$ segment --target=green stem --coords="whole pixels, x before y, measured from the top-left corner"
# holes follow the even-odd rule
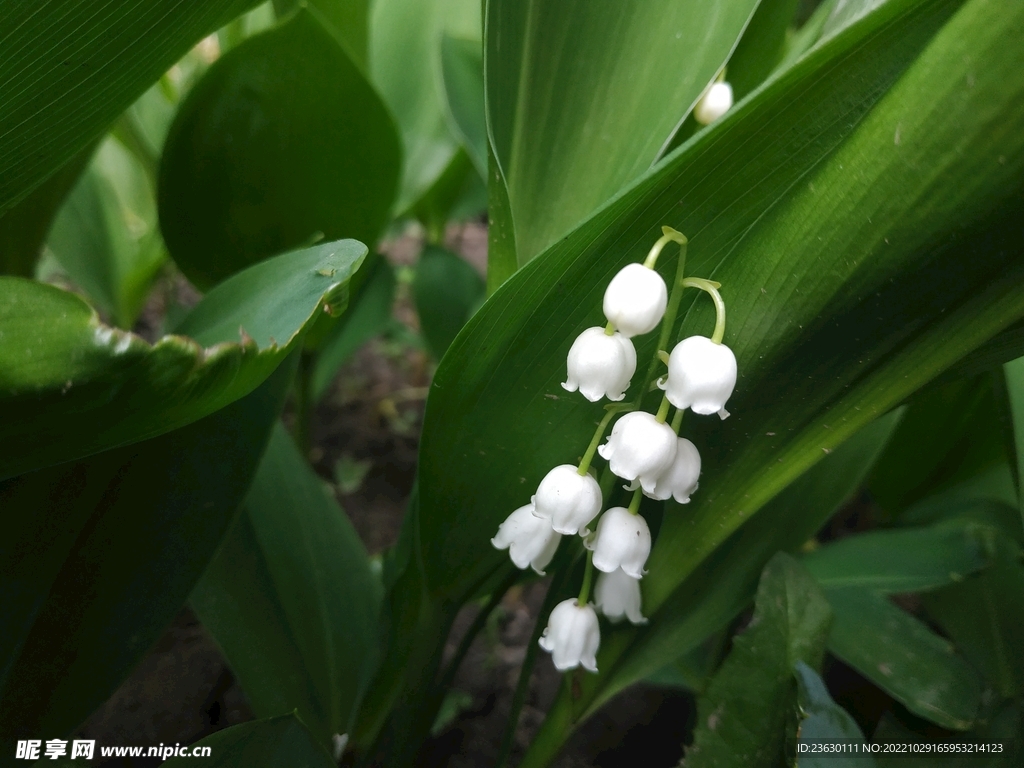
[[[658,258],[664,247],[670,242],[677,242],[684,248],[688,240],[684,235],[671,227],[663,226],[662,228],[663,234],[652,247],[643,264],[646,268],[654,269]]]
[[[608,322],[605,328],[605,334],[608,336],[612,336],[615,332],[615,327],[612,321],[608,321]]]
[[[613,408],[608,410],[596,428],[594,435],[578,467],[578,475],[585,476],[589,470],[591,462],[610,421],[618,410]]]
[[[673,431],[678,435],[681,425],[685,411],[685,409],[677,409],[673,417],[671,424]]]
[[[670,403],[666,395],[663,395],[662,401],[656,414],[656,420],[660,425],[665,423],[670,406]]]
[[[682,295],[682,284],[684,279],[687,250],[687,241],[685,236],[667,227],[662,227],[666,234],[659,242],[667,237],[670,231],[682,239],[670,238],[680,244],[680,250],[675,279],[670,293],[662,323],[656,350],[661,351],[666,349],[675,321]],[[635,407],[639,407],[643,397],[649,390],[657,366],[659,362],[659,357],[656,353],[652,358],[645,376],[643,385],[639,391],[638,398]]]
[[[634,493],[627,511],[634,515],[638,514],[642,496],[642,488],[637,488]]]
[[[682,281],[683,287],[693,287],[707,292],[711,297],[715,305],[716,313],[716,326],[711,339],[715,344],[720,344],[724,336],[726,319],[726,311],[724,302],[718,290],[721,286],[720,283],[700,278],[687,278]]]
[[[586,606],[589,599],[593,570],[593,553],[588,550],[583,580],[577,603],[581,607]]]

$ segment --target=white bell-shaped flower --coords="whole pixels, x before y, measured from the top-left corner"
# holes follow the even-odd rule
[[[668,364],[668,375],[658,380],[658,386],[665,390],[669,401],[679,409],[691,408],[695,413],[705,415],[717,412],[723,420],[729,415],[724,407],[735,386],[737,377],[737,363],[734,353],[726,346],[703,336],[693,336],[680,341],[671,352]]]
[[[596,608],[612,621],[617,622],[626,617],[632,623],[636,625],[647,623],[647,619],[641,614],[641,599],[640,582],[619,568],[611,573],[601,573],[596,582],[594,594]]]
[[[606,511],[599,520],[596,532],[585,540],[585,546],[593,551],[593,566],[602,572],[610,573],[620,568],[628,575],[639,580],[644,574],[644,566],[651,550],[651,536],[647,523],[641,515],[632,513],[624,507],[613,507]]]
[[[695,445],[686,438],[678,438],[675,457],[674,461],[664,473],[658,477],[654,490],[645,494],[651,498],[664,501],[671,497],[681,504],[689,503],[691,494],[697,489],[701,466],[701,461],[699,453]]]
[[[660,274],[640,263],[631,263],[618,272],[608,285],[603,300],[603,310],[606,317],[626,338],[646,333],[654,329],[661,320],[665,312],[667,303],[667,287]]]
[[[501,524],[495,537],[490,540],[496,549],[508,549],[512,562],[520,569],[531,567],[540,575],[544,575],[544,569],[552,559],[562,536],[553,530],[549,521],[536,515],[534,505],[530,503],[517,509]]]
[[[581,666],[592,672],[597,672],[596,654],[600,644],[600,635],[598,617],[592,605],[579,605],[577,599],[573,598],[561,602],[554,607],[539,642],[541,648],[551,653],[554,665],[560,671],[566,671]]]
[[[552,529],[560,534],[575,535],[573,534],[587,535],[586,525],[600,513],[602,505],[602,496],[599,484],[589,473],[581,476],[576,466],[565,464],[556,467],[548,472],[540,484],[532,500],[536,516],[547,519]]]
[[[733,106],[733,91],[731,85],[727,82],[715,82],[702,97],[694,108],[694,117],[697,122],[703,125],[709,125],[724,115]]]
[[[592,403],[604,397],[614,401],[622,400],[636,368],[636,353],[631,340],[618,331],[609,336],[604,328],[594,327],[582,332],[574,342],[567,356],[567,381],[561,385],[569,392],[579,391]]]
[[[608,461],[611,471],[617,476],[631,482],[638,480],[646,492],[653,492],[658,477],[668,469],[674,460],[678,437],[669,425],[658,422],[653,414],[638,411],[625,414],[616,422],[606,443],[598,448],[599,454]]]

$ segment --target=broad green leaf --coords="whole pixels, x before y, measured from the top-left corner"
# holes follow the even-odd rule
[[[933,527],[872,531],[846,537],[817,549],[801,558],[801,562],[826,589],[854,587],[885,592],[913,592],[926,590],[962,581],[968,576],[986,567],[998,533],[994,528],[953,524]]]
[[[812,751],[811,742],[833,743],[844,740],[855,740],[865,742],[864,735],[851,715],[833,700],[819,675],[803,661],[797,661],[794,671],[799,688],[798,702],[801,713],[801,721],[799,725],[796,765],[800,768],[833,768],[837,756],[833,754],[816,753]],[[842,755],[845,768],[875,768],[876,763],[870,755]]]
[[[372,573],[366,551],[347,518],[300,455],[290,437],[280,424],[274,433],[236,526],[192,595],[192,606],[220,645],[258,716],[264,717],[296,710],[321,742],[330,743],[331,734],[348,732],[360,700],[378,662],[378,622],[383,590],[379,579]]]
[[[110,313],[120,328],[131,328],[148,294],[152,281],[166,257],[159,231],[153,190],[141,162],[114,138],[108,137],[100,146],[88,168],[59,211],[47,238],[47,246],[68,274],[99,307]]]
[[[834,616],[828,647],[830,651],[918,715],[947,728],[961,731],[970,728],[978,713],[981,694],[980,680],[974,669],[957,654],[952,644],[934,633],[923,623],[894,605],[885,597],[862,589],[846,588],[825,591]]]
[[[4,93],[4,108],[0,117],[0,214],[4,213],[109,129],[109,124],[199,40],[255,4],[255,0],[156,0],[128,5],[117,0],[84,3],[44,0],[33,3],[4,3],[0,10],[0,27],[7,37],[0,55],[0,93]]]
[[[416,203],[444,171],[459,148],[459,140],[450,132],[445,114],[443,87],[439,72],[440,38],[445,25],[445,0],[375,0],[371,5],[369,52],[371,80],[394,115],[404,148],[404,164],[394,213],[404,213]]]
[[[367,67],[370,5],[370,0],[310,0],[310,4],[314,6],[331,26],[343,43],[352,60],[365,71]]]
[[[484,108],[484,95],[482,45],[480,39],[464,39],[445,34],[441,38],[440,56],[446,106],[453,134],[458,136],[481,177],[487,177],[488,142]]]
[[[366,247],[356,241],[340,241],[272,258],[240,273],[208,294],[176,330],[179,335],[166,336],[152,345],[136,335],[103,325],[93,310],[80,298],[56,288],[17,278],[0,278],[0,398],[6,414],[0,425],[0,479],[159,435],[203,417],[256,389],[298,343],[302,333],[327,308],[336,313],[344,309],[347,299],[347,282],[366,254]]]
[[[831,616],[828,602],[812,577],[788,555],[778,554],[765,567],[758,588],[753,617],[748,628],[734,638],[731,651],[697,703],[697,721],[693,744],[686,749],[685,763],[688,768],[743,766],[750,768],[773,768],[784,763],[798,725],[796,667],[799,662],[818,668],[822,663]]]
[[[757,4],[757,0],[659,0],[643,3],[596,3],[585,0],[564,0],[554,3],[537,0],[489,0],[487,10],[484,62],[488,131],[498,162],[507,183],[520,266],[535,257],[647,170],[659,156],[679,124],[727,60]]]
[[[353,238],[373,244],[388,221],[395,194],[401,159],[398,137],[386,106],[339,42],[319,20],[313,8],[300,8],[294,15],[268,31],[249,38],[214,63],[182,103],[166,141],[160,169],[159,191],[160,225],[170,253],[187,277],[204,289],[263,258],[322,239]]]
[[[476,171],[466,151],[460,147],[454,154],[449,163],[435,181],[420,197],[408,212],[417,218],[425,228],[428,241],[442,242],[448,225],[451,221],[479,215],[487,207],[487,191],[482,179]]]
[[[979,485],[984,489],[984,484],[971,482],[953,488],[914,505],[901,515],[898,522],[901,526],[916,526],[946,523],[976,523],[999,530],[1001,536],[1020,543],[1024,540],[1024,531],[1021,526],[1019,511],[1015,505],[1011,506],[1004,500],[990,497],[983,493],[977,494],[970,492]]]
[[[924,596],[924,605],[928,614],[956,644],[970,662],[982,671],[989,683],[1005,697],[1017,697],[1024,693],[1024,656],[1020,653],[1024,643],[1024,572],[1018,548],[1005,542],[998,547],[992,567],[977,575]]]
[[[323,396],[339,368],[369,339],[382,333],[391,321],[396,285],[394,269],[382,258],[376,257],[371,264],[364,264],[360,273],[369,267],[371,271],[343,316],[331,330],[318,349],[311,386],[314,398],[318,399]]]
[[[191,745],[190,749],[209,747],[209,753],[200,753],[203,765],[212,768],[325,768],[333,768],[336,764],[322,746],[317,744],[303,722],[294,713],[268,719],[243,723],[214,733]],[[180,768],[193,765],[196,759],[194,751],[171,759],[164,763],[169,768]]]
[[[888,515],[896,518],[911,504],[973,474],[978,467],[1002,461],[999,418],[996,410],[990,374],[982,374],[927,389],[914,397],[910,403],[907,415],[872,475],[868,484],[873,497]]]
[[[781,63],[784,54],[787,33],[794,20],[798,4],[797,0],[761,0],[743,35],[728,62],[726,80],[731,84],[735,101],[739,101],[763,82],[777,65]]]
[[[39,470],[0,483],[0,591],[0,623],[5,629],[0,641],[0,736],[30,733],[65,734],[82,722],[94,708],[106,700],[171,622],[209,562],[248,489],[289,386],[294,368],[289,362],[254,392],[204,419],[164,435],[77,461]]]
[[[48,232],[55,216],[68,193],[74,186],[93,153],[95,146],[89,145],[13,207],[0,215],[0,274],[33,277]]]
[[[892,408],[938,372],[1024,313],[1020,264],[1009,256],[1020,231],[1008,226],[1006,248],[934,248],[940,234],[983,213],[961,180],[978,168],[996,168],[985,196],[1007,195],[1016,182],[1002,170],[1024,159],[1013,125],[1024,117],[1005,96],[1006,81],[956,92],[904,115],[903,101],[920,97],[918,79],[928,83],[929,100],[935,100],[931,70],[946,58],[935,54],[901,81],[896,94],[865,116],[956,6],[941,1],[910,7],[890,3],[795,66],[670,158],[638,186],[508,281],[473,318],[438,371],[427,406],[421,455],[422,543],[428,581],[437,593],[458,594],[505,557],[485,545],[507,512],[524,502],[549,468],[582,455],[602,410],[563,390],[565,355],[576,333],[601,321],[601,297],[609,279],[627,260],[641,258],[665,223],[690,236],[688,272],[721,281],[730,316],[726,341],[736,352],[742,374],[726,422],[691,419],[687,429],[703,454],[701,489],[684,514],[667,516],[644,582],[654,606],[660,605],[693,568],[766,501],[868,421]],[[704,299],[684,318],[682,335],[710,330],[712,309]],[[964,17],[968,38],[1006,27],[989,25],[990,5]],[[870,235],[836,197],[857,202],[875,223]],[[897,118],[920,139],[894,151],[892,131]],[[899,191],[891,187],[896,165],[903,169],[910,151],[920,175],[901,170]],[[1015,203],[993,210],[978,226],[988,232]],[[640,361],[653,354],[653,339],[640,337],[637,346]],[[972,281],[952,276],[970,252]],[[962,151],[948,152],[944,130],[963,138]],[[975,120],[975,94],[990,107],[985,120]],[[943,37],[939,49],[963,43],[957,30]],[[989,56],[987,73],[1000,69],[1001,53]],[[1017,151],[999,166],[997,148]],[[1001,139],[969,141],[967,132]],[[664,264],[667,275],[676,267],[670,253]],[[923,287],[908,295],[905,284]]]
[[[420,256],[413,285],[413,289],[421,330],[435,359],[440,360],[459,332],[482,301],[484,293],[484,281],[469,263],[455,254],[441,247],[427,245]]]

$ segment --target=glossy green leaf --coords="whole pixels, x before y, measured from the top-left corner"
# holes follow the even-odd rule
[[[387,108],[356,64],[311,8],[303,8],[274,28],[247,39],[216,62],[186,97],[169,132],[161,162],[159,188],[160,225],[169,250],[181,270],[200,288],[206,288],[265,257],[320,239],[352,238],[374,244],[390,217],[402,158],[398,137]]]
[[[0,26],[9,36],[0,55],[0,92],[6,95],[0,119],[0,215],[9,209],[104,133],[117,116],[179,59],[195,42],[257,3],[253,0],[164,0],[126,5],[118,0],[103,0],[89,4],[48,0],[35,3],[5,3],[0,10]]]
[[[235,276],[208,294],[176,330],[179,335],[165,336],[153,346],[136,335],[102,325],[93,310],[80,298],[56,288],[17,278],[0,278],[0,398],[7,414],[0,424],[0,479],[40,467],[63,462],[154,436],[188,424],[249,393],[265,379],[298,343],[301,335],[328,305],[335,313],[345,308],[348,280],[365,255],[366,247],[355,241],[339,241],[269,259]]]
[[[664,163],[637,187],[507,282],[475,316],[437,373],[425,419],[421,468],[424,560],[432,590],[458,594],[503,558],[481,549],[510,509],[525,499],[550,467],[578,457],[588,443],[601,409],[562,391],[565,355],[576,333],[600,321],[600,298],[609,279],[628,259],[641,257],[655,240],[651,230],[668,223],[690,236],[688,272],[721,280],[730,318],[726,341],[737,354],[741,375],[727,422],[689,421],[705,464],[700,492],[683,515],[667,517],[644,582],[656,607],[692,569],[761,505],[865,423],[896,405],[923,383],[1024,313],[1020,283],[1024,266],[1010,255],[1018,229],[994,230],[1010,239],[1005,250],[958,241],[955,249],[933,245],[945,231],[980,217],[979,236],[1002,222],[1014,204],[981,206],[960,181],[971,167],[991,168],[987,197],[1006,196],[1017,182],[1002,169],[1024,162],[1024,150],[1007,126],[1023,120],[996,77],[968,92],[953,88],[945,102],[928,87],[929,108],[906,112],[905,98],[923,98],[917,80],[931,81],[949,46],[962,45],[964,25],[972,37],[1006,27],[988,24],[991,7],[980,2],[870,115],[865,115],[956,7],[942,2],[906,7],[891,3],[817,51]],[[681,334],[708,331],[713,310],[705,299],[688,312]],[[892,128],[898,116],[906,137],[915,118],[923,139],[894,150]],[[859,202],[875,223],[870,235],[835,197]],[[896,166],[905,167],[904,151],[913,151],[920,176],[901,171],[899,194],[888,195]],[[940,124],[963,139],[962,151],[949,152]],[[968,121],[977,97],[991,107],[984,120]],[[942,308],[918,290],[908,296],[903,284],[927,285],[929,297],[944,296]],[[972,281],[953,275],[969,251]],[[649,337],[637,339],[640,360],[654,353]],[[971,142],[964,134],[967,127],[1000,140]],[[997,146],[1017,153],[1000,166]],[[993,52],[988,73],[1004,59]]]
[[[830,651],[918,715],[947,728],[964,731],[971,727],[980,707],[981,687],[977,672],[956,653],[953,645],[933,632],[923,623],[897,607],[885,597],[864,590],[854,588],[826,590],[834,616],[828,647]]]
[[[992,528],[955,524],[951,525],[895,530],[880,530],[848,536],[803,556],[800,561],[826,589],[854,587],[884,592],[917,592],[958,582],[987,566],[997,532]]]
[[[373,83],[395,117],[404,149],[404,162],[395,213],[403,213],[417,202],[443,172],[459,148],[459,140],[450,132],[445,114],[443,87],[439,67],[440,37],[445,27],[445,0],[374,0],[370,12],[370,74]]]
[[[284,428],[278,425],[245,503],[244,512],[191,597],[191,603],[222,649],[257,715],[263,717],[296,710],[320,741],[329,745],[332,734],[348,732],[366,686],[376,669],[378,657],[378,622],[383,590],[355,530],[323,484],[304,461]]]
[[[248,489],[295,370],[289,362],[250,395],[201,420],[157,438],[6,480],[0,486],[0,591],[0,623],[5,629],[0,641],[0,736],[29,733],[67,734],[111,694],[172,621],[218,546]]]
[[[214,733],[191,745],[191,749],[209,747],[209,754],[201,753],[203,765],[213,768],[304,768],[334,768],[335,762],[322,746],[317,744],[302,721],[294,713],[278,717],[243,723]],[[174,757],[163,764],[170,768],[182,768],[193,765],[196,759],[194,752],[186,756]]]
[[[108,137],[99,147],[90,165],[58,213],[47,238],[47,246],[67,273],[99,307],[110,313],[120,328],[131,328],[148,294],[152,281],[166,256],[158,229],[154,193],[142,163],[115,139]]]
[[[797,0],[761,0],[740,41],[728,62],[726,79],[731,84],[735,101],[739,101],[763,82],[783,58],[787,34],[794,21],[798,4]]]
[[[494,156],[493,149],[488,142],[488,245],[487,292],[489,296],[515,273],[518,268],[515,239],[515,227],[508,197],[507,186],[500,168]]]
[[[31,278],[34,274],[46,237],[54,218],[68,193],[72,189],[90,160],[95,146],[89,145],[18,203],[0,216],[0,273]]]
[[[487,176],[488,141],[484,107],[484,92],[482,46],[480,39],[465,39],[445,34],[441,38],[440,58],[447,113],[451,120],[452,132],[460,138],[481,177]]]
[[[318,399],[324,395],[339,368],[346,363],[357,350],[370,339],[382,333],[392,321],[392,311],[396,287],[396,280],[393,268],[382,258],[374,258],[372,265],[364,265],[362,269],[369,267],[371,271],[346,311],[321,344],[318,350],[311,384],[314,398]]]
[[[801,716],[798,734],[799,738],[797,760],[798,768],[831,768],[835,765],[836,755],[812,752],[800,753],[799,743],[811,748],[810,742],[833,742],[847,740],[865,741],[863,733],[852,716],[833,700],[820,676],[803,661],[797,661],[794,671],[799,688],[798,699]],[[848,768],[875,768],[876,763],[871,755],[842,755],[842,764]]]
[[[413,291],[422,333],[434,358],[440,360],[462,328],[482,301],[485,288],[483,280],[470,264],[455,254],[440,247],[427,245],[420,256],[413,285]]]
[[[989,683],[1005,697],[1016,697],[1024,693],[1024,656],[1020,653],[1024,643],[1024,567],[1021,563],[1019,548],[1004,541],[998,548],[992,566],[978,575],[924,596],[924,605],[929,617],[936,622],[964,654],[985,676]]]
[[[519,264],[525,264],[586,218],[654,163],[687,113],[730,56],[758,0],[699,0],[604,4],[578,0],[549,3],[532,0],[492,0],[487,5],[487,36],[484,57],[488,132],[505,179],[514,219]]]
[[[688,768],[743,766],[750,768],[773,768],[784,763],[798,725],[797,690],[794,669],[798,661],[819,668],[823,658],[831,615],[828,603],[814,579],[789,555],[779,554],[766,564],[758,587],[753,618],[745,631],[734,638],[731,651],[697,703],[697,721],[693,744],[686,749],[685,763]]]

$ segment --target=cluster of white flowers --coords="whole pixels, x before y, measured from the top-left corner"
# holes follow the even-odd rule
[[[614,622],[625,618],[636,625],[647,621],[642,615],[640,583],[652,545],[648,524],[639,511],[641,496],[687,503],[697,486],[701,468],[701,458],[694,444],[678,435],[683,410],[728,417],[724,407],[736,384],[737,368],[733,351],[720,343],[724,327],[724,306],[717,292],[718,283],[697,279],[682,280],[682,254],[675,293],[688,285],[711,292],[719,313],[714,337],[691,336],[679,342],[667,357],[668,373],[657,384],[665,393],[657,415],[637,410],[643,391],[634,406],[611,406],[580,465],[563,464],[547,472],[529,503],[515,510],[501,525],[491,543],[498,549],[507,549],[514,564],[521,569],[531,567],[541,576],[555,554],[563,535],[580,535],[589,552],[581,595],[554,606],[539,645],[551,653],[556,668],[563,671],[581,667],[595,672],[600,636],[597,610]],[[588,328],[575,340],[568,352],[566,390],[578,391],[592,403],[604,397],[612,401],[622,400],[635,372],[637,359],[632,337],[653,331],[665,318],[659,346],[667,343],[679,297],[670,302],[666,281],[653,268],[658,254],[667,242],[687,243],[680,233],[664,227],[665,236],[657,242],[646,262],[628,264],[612,279],[604,295],[603,307],[608,326]],[[628,482],[626,489],[634,492],[628,507],[614,506],[601,513],[604,503],[601,486],[589,470],[595,447],[612,474]],[[605,445],[598,444],[614,411],[628,410],[615,424]],[[594,603],[588,602],[592,567],[600,572],[594,590]],[[678,409],[672,424],[665,423],[670,403]],[[594,531],[589,526],[600,515]]]

